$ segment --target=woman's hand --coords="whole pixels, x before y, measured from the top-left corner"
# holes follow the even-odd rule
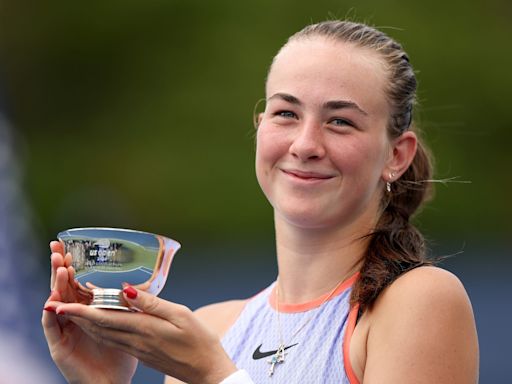
[[[66,302],[78,302],[88,304],[91,300],[91,296],[84,289],[80,289],[78,283],[75,279],[75,271],[72,265],[72,256],[69,252],[64,258],[64,251],[62,243],[53,240],[50,244],[50,248],[52,252],[51,257],[51,274],[50,289],[53,291],[58,291],[61,297],[60,300]]]
[[[56,241],[49,244],[52,251],[51,262],[51,284],[52,292],[45,306],[42,318],[42,324],[51,355],[56,364],[64,376],[69,382],[78,383],[129,383],[137,365],[137,359],[123,352],[104,345],[101,340],[93,339],[69,318],[56,314],[55,310],[58,305],[65,303],[76,303],[89,304],[90,296],[79,288],[78,284],[74,279],[74,270],[71,264],[72,259],[70,254],[63,257],[62,245]]]
[[[66,319],[76,324],[92,339],[103,346],[120,350],[135,357],[150,367],[188,383],[217,384],[238,369],[225,353],[217,336],[202,324],[187,307],[163,300],[145,292],[136,290],[130,286],[124,288],[125,299],[132,307],[137,308],[140,312],[131,313],[99,309],[76,303],[70,304],[59,304],[56,308],[57,314],[63,314]]]

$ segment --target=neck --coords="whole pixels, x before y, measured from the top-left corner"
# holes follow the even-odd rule
[[[315,299],[332,290],[342,281],[346,280],[361,268],[364,255],[369,240],[363,236],[370,231],[351,228],[342,228],[318,229],[302,228],[289,224],[281,218],[275,216],[277,250],[279,273],[280,301],[289,304],[303,303]]]

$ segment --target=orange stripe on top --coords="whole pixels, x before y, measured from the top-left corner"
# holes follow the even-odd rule
[[[354,373],[350,359],[350,346],[351,338],[355,328],[357,320],[359,309],[359,304],[354,305],[349,312],[348,323],[345,332],[345,336],[343,342],[343,356],[345,371],[349,380],[350,384],[359,384],[359,381]]]
[[[279,303],[279,308],[280,312],[285,313],[292,313],[305,312],[312,309],[316,308],[323,304],[325,300],[332,292],[329,292],[316,299],[303,303],[297,304],[293,304]],[[347,289],[350,288],[359,276],[359,272],[357,272],[346,280],[338,287],[329,300],[330,300],[339,295]],[[269,297],[269,302],[272,308],[277,309],[276,300],[275,289],[275,285]]]

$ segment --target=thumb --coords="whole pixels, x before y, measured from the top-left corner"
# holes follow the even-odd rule
[[[166,320],[180,328],[193,317],[193,313],[188,307],[161,299],[152,294],[137,289],[130,285],[125,285],[123,292],[124,297],[131,306],[147,314],[155,316]]]

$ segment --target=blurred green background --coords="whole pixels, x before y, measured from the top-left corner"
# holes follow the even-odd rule
[[[416,116],[437,159],[437,178],[458,177],[473,183],[438,186],[437,197],[420,218],[421,225],[432,238],[477,236],[499,238],[510,234],[512,179],[507,172],[512,160],[508,147],[512,141],[510,97],[512,86],[512,51],[510,47],[512,1],[348,2],[332,1],[188,1],[28,2],[23,0],[0,3],[0,56],[11,121],[23,135],[27,189],[44,238],[52,238],[56,232],[70,226],[105,225],[132,227],[169,234],[192,242],[204,236],[224,240],[270,234],[272,228],[269,208],[255,180],[252,114],[256,101],[263,96],[263,82],[270,60],[288,36],[308,23],[331,17],[350,17],[379,26],[402,43],[410,55],[419,79],[419,106]]]
[[[450,253],[467,250],[463,262],[477,270],[511,265],[503,258],[510,243],[512,204],[511,152],[512,90],[512,2],[508,0],[468,1],[316,1],[269,0],[253,1],[86,1],[0,1],[0,77],[8,117],[16,132],[25,175],[24,187],[34,213],[33,223],[43,250],[61,229],[80,226],[115,226],[133,228],[168,235],[181,241],[185,249],[215,247],[217,261],[235,259],[246,244],[272,245],[273,227],[270,208],[259,189],[254,174],[254,129],[251,122],[254,105],[264,94],[264,80],[269,62],[287,37],[307,24],[330,18],[350,18],[380,27],[404,45],[419,76],[419,103],[415,117],[436,157],[436,177],[472,182],[438,185],[436,197],[416,220],[437,248]],[[46,269],[47,254],[42,250],[40,258]],[[272,260],[272,252],[263,257]]]

